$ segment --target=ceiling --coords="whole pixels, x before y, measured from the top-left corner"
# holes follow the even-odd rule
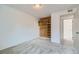
[[[33,4],[14,4],[12,5],[13,4],[7,6],[13,7],[22,11],[36,17],[39,18],[51,15],[51,13],[58,11],[65,10],[65,9],[74,8],[79,6],[78,4],[44,4],[43,3],[42,8],[36,9],[33,8]]]

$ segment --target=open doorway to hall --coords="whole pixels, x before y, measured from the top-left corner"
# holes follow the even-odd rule
[[[73,46],[73,39],[72,36],[73,38],[72,32],[73,34],[72,29],[72,25],[73,19],[73,15],[63,15],[65,16],[61,16],[61,43],[64,45],[69,46]]]

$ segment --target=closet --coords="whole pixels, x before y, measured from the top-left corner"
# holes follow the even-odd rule
[[[40,18],[39,22],[40,34],[41,37],[50,38],[51,38],[51,17],[50,16],[46,17]]]

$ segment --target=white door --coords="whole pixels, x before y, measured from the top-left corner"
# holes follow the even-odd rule
[[[63,15],[65,16],[61,16],[61,24],[62,22],[61,27],[62,30],[61,31],[62,36],[60,37],[62,37],[62,41],[63,45],[68,46],[73,46],[73,41],[72,36],[73,38],[72,31],[72,25],[73,19],[73,15]]]

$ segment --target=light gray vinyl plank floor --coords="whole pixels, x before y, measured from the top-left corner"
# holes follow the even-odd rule
[[[0,51],[0,54],[76,54],[77,52],[75,48],[73,47],[66,47],[56,43],[52,43],[48,40],[42,39],[36,39],[32,40],[32,41],[28,43],[26,42],[16,46],[5,49]]]

